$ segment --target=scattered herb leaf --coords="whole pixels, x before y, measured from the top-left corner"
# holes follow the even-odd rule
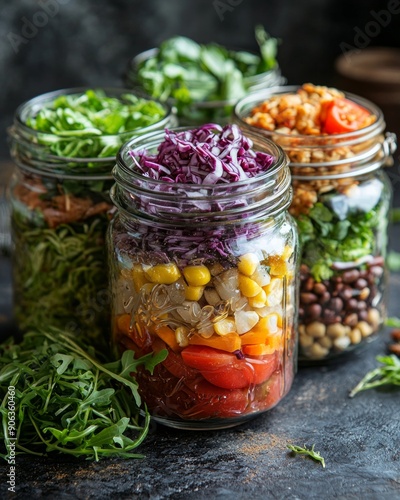
[[[390,271],[395,272],[396,272],[400,271],[400,252],[392,251],[390,251],[387,258],[387,265]]]
[[[362,391],[386,385],[400,386],[400,359],[394,355],[387,356],[379,356],[376,358],[382,365],[368,372],[363,378],[351,391],[349,395],[350,397],[354,397],[358,393]]]
[[[307,446],[301,447],[296,445],[292,445],[288,444],[287,447],[289,449],[295,454],[299,454],[308,456],[314,460],[321,463],[324,469],[325,467],[325,462],[324,458],[320,455],[320,453],[315,451],[314,448],[315,447],[314,443],[310,449],[306,447]]]
[[[385,321],[384,323],[385,325],[386,326],[394,328],[400,328],[400,318],[396,317],[388,317]]]

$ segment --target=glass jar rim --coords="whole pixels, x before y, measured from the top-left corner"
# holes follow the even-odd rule
[[[118,151],[116,159],[117,162],[113,170],[114,179],[119,169],[124,175],[124,181],[129,185],[129,176],[135,179],[140,180],[150,181],[156,185],[165,185],[165,181],[153,179],[151,179],[131,169],[126,161],[129,160],[129,164],[134,165],[130,152],[136,150],[141,150],[157,146],[165,136],[165,131],[160,131],[152,132],[135,137],[124,143]],[[178,189],[184,189],[187,191],[197,191],[200,189],[212,189],[218,191],[224,191],[229,186],[241,187],[247,185],[256,183],[267,180],[287,165],[289,161],[283,149],[271,140],[259,134],[253,134],[249,137],[253,142],[258,140],[269,146],[275,153],[268,153],[276,159],[273,164],[266,172],[244,180],[231,183],[211,184],[196,184],[176,183],[172,184]],[[173,127],[167,130],[174,132],[182,132],[192,130],[196,127],[186,126],[180,127]],[[142,141],[144,147],[138,148],[133,147]]]
[[[271,135],[284,139],[297,139],[305,142],[310,141],[321,142],[330,138],[335,138],[340,146],[346,145],[366,139],[365,135],[369,136],[370,134],[374,136],[385,129],[385,125],[383,113],[381,109],[369,100],[355,94],[347,92],[343,92],[346,98],[362,106],[378,118],[374,122],[366,127],[351,132],[336,134],[315,135],[282,133],[274,130],[268,130],[252,126],[245,122],[243,117],[247,116],[247,108],[245,116],[243,112],[245,107],[251,105],[251,109],[270,98],[281,95],[297,93],[295,92],[301,88],[301,84],[284,86],[276,86],[252,93],[245,96],[237,101],[234,107],[233,114],[235,119],[241,124],[259,130],[262,134]],[[325,146],[318,144],[311,145],[305,144],[308,148]],[[326,147],[333,146],[327,143]]]
[[[154,151],[165,138],[165,130],[132,139],[122,146],[117,155],[117,162],[112,172],[116,182],[113,188],[111,198],[121,213],[152,221],[162,219],[164,223],[177,226],[184,225],[191,221],[202,226],[209,224],[218,224],[220,220],[225,219],[232,223],[245,219],[252,220],[276,215],[287,209],[292,198],[289,159],[280,146],[260,135],[251,137],[255,150],[270,153],[275,162],[262,174],[240,181],[228,183],[204,184],[173,183],[148,177],[139,172],[131,155],[130,151],[150,150]],[[184,131],[193,129],[193,127],[175,127],[172,131]]]

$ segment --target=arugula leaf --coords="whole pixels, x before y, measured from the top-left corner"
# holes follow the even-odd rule
[[[394,317],[389,317],[385,320],[384,324],[387,326],[395,328],[400,328],[400,318]]]
[[[298,454],[305,455],[316,461],[321,463],[322,467],[325,468],[325,461],[323,457],[321,456],[319,452],[314,451],[314,449],[315,445],[313,444],[311,448],[312,449],[307,448],[306,446],[302,447],[295,445],[287,444],[287,448],[291,450],[293,454]]]
[[[396,272],[400,271],[400,252],[390,251],[387,258],[387,264],[390,271]]]
[[[376,368],[367,373],[363,378],[350,392],[349,397],[353,397],[358,393],[362,391],[386,385],[400,386],[400,359],[393,354],[388,356],[377,356],[376,360],[384,365]]]
[[[133,351],[124,352],[123,361],[105,364],[91,346],[55,328],[27,333],[19,345],[9,340],[0,345],[0,417],[1,421],[0,436],[7,450],[11,441],[7,426],[8,419],[7,395],[9,386],[15,386],[16,420],[16,434],[14,443],[19,453],[26,453],[38,455],[55,452],[98,460],[105,457],[138,458],[142,455],[131,452],[142,443],[148,432],[150,418],[146,408],[144,422],[140,422],[140,398],[137,391],[137,384],[131,373],[139,364],[152,367],[165,356],[166,352],[162,351],[153,358],[148,354],[145,359],[134,359]],[[2,452],[1,457],[7,460],[6,454]]]

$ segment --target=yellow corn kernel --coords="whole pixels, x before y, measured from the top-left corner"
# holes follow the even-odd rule
[[[152,283],[163,284],[171,284],[178,280],[181,275],[179,270],[177,266],[171,262],[167,264],[158,264],[145,270],[145,275]]]
[[[263,289],[261,289],[261,291],[254,297],[250,297],[248,301],[249,305],[254,308],[261,308],[265,306],[265,303],[267,299],[267,295]]]
[[[139,292],[142,287],[143,286],[148,283],[148,280],[145,275],[142,265],[138,264],[136,264],[135,266],[134,264],[132,271],[131,270],[135,291]]]
[[[189,331],[188,328],[184,327],[179,327],[175,329],[175,334],[176,340],[177,342],[180,347],[185,347],[189,345],[189,339],[188,335]]]
[[[294,250],[293,248],[288,245],[285,245],[284,250],[282,254],[282,258],[287,261],[291,256]]]
[[[236,323],[234,319],[235,318],[229,318],[229,317],[215,323],[214,325],[214,329],[217,334],[222,336],[231,333],[236,333]]]
[[[247,276],[251,276],[256,270],[258,265],[259,265],[259,260],[256,254],[252,253],[248,253],[239,257],[238,266],[237,266],[240,273],[241,273]]]
[[[278,329],[278,325],[279,315],[276,313],[272,313],[261,319],[260,320],[259,324],[261,325],[262,322],[262,328],[266,329],[267,330],[269,334],[273,334],[277,333]]]
[[[187,266],[183,269],[183,273],[184,277],[189,285],[196,286],[203,286],[207,284],[211,279],[211,275],[209,269],[204,265],[194,265],[192,266]]]
[[[239,274],[239,288],[242,294],[246,297],[254,297],[258,295],[262,290],[262,288],[253,280],[246,276],[242,274]]]
[[[194,286],[188,285],[190,286],[185,286],[185,300],[196,301],[200,300],[201,296],[202,297],[205,286]]]
[[[283,296],[283,283],[281,278],[272,278],[270,284],[264,287],[263,288],[267,296],[265,305],[270,307],[275,306],[281,303]]]

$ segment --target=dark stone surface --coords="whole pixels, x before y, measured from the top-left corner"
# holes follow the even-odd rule
[[[201,432],[173,430],[154,424],[148,437],[137,451],[146,455],[142,460],[105,460],[98,463],[78,460],[68,457],[52,455],[48,457],[18,456],[16,467],[17,494],[8,497],[6,479],[8,464],[0,463],[0,498],[65,500],[86,499],[106,500],[112,498],[125,499],[174,500],[299,499],[394,500],[400,498],[400,389],[370,390],[349,399],[348,393],[368,371],[377,365],[375,357],[386,352],[390,337],[387,327],[377,339],[347,358],[329,366],[300,369],[290,393],[276,408],[238,427],[220,431]],[[11,276],[9,261],[3,257],[0,261],[0,316],[9,317],[11,309],[10,280]],[[315,448],[325,458],[326,468],[302,456],[292,457],[286,448],[287,442],[302,446],[315,444]],[[389,294],[389,315],[399,315],[400,274],[393,274],[390,281]],[[391,229],[391,247],[400,250],[400,224]],[[396,190],[395,205],[400,207],[400,192]],[[3,321],[0,325],[2,334],[9,330]]]

